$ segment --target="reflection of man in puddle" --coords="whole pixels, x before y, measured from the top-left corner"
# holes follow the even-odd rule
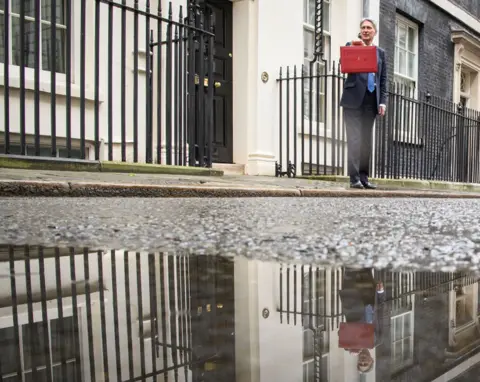
[[[357,357],[357,369],[362,373],[369,373],[374,367],[374,360],[370,352],[381,340],[383,332],[381,322],[382,315],[381,312],[385,299],[384,287],[381,281],[375,282],[371,269],[362,269],[360,270],[345,270],[343,278],[343,285],[340,294],[343,310],[345,317],[345,322],[341,323],[339,333],[339,345],[351,354]]]
[[[367,373],[371,371],[373,367],[374,363],[374,361],[368,349],[362,349],[359,354],[358,357],[357,364],[357,368],[360,372],[365,373]]]

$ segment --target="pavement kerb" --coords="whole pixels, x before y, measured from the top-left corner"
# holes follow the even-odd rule
[[[465,192],[480,193],[480,184],[466,183],[458,183],[442,181],[433,181],[409,179],[393,179],[373,178],[372,182],[380,186],[384,186],[390,188],[403,188],[411,190],[432,190],[455,191]],[[350,179],[346,176],[341,176],[327,175],[321,176],[299,176],[298,178],[304,179],[325,181],[343,183],[348,183]]]
[[[321,197],[325,198],[330,197],[357,198],[434,198],[457,199],[480,199],[480,194],[475,194],[447,192],[439,192],[423,190],[352,190],[348,189],[342,190],[331,190],[305,189],[301,191],[301,197]]]
[[[180,198],[203,197],[217,198],[246,197],[317,197],[326,198],[330,197],[387,198],[447,198],[480,199],[480,194],[457,193],[449,192],[393,190],[377,190],[323,189],[265,188],[229,187],[175,186],[134,184],[74,182],[0,180],[0,197],[129,197],[161,197]]]
[[[78,182],[17,181],[15,180],[0,180],[0,197],[30,197],[38,196],[51,197],[173,197],[177,198],[192,197],[284,197],[301,196],[299,190],[286,188],[282,189],[235,187],[217,187],[149,185],[137,184],[100,183]]]
[[[0,168],[8,168],[28,170],[72,171],[93,172],[128,173],[183,175],[206,176],[224,176],[224,171],[206,168],[181,166],[150,164],[102,161],[96,161],[43,157],[33,157],[17,155],[6,155],[0,154]]]

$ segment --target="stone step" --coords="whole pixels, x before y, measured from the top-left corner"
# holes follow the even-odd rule
[[[244,175],[245,173],[245,165],[241,164],[220,163],[213,163],[212,168],[215,170],[220,170],[224,172],[224,175]]]

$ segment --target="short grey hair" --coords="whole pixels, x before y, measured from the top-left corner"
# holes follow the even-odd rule
[[[369,22],[373,25],[374,30],[377,31],[377,25],[376,21],[372,18],[368,17],[366,17],[362,19],[360,23],[360,27],[362,26],[364,22],[368,21]]]

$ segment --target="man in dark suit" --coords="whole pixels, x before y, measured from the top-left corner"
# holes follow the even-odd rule
[[[359,189],[375,189],[377,186],[368,181],[370,156],[372,148],[372,134],[373,126],[376,116],[385,114],[387,97],[387,69],[384,49],[377,48],[378,73],[367,73],[349,74],[344,84],[344,89],[340,104],[343,108],[347,134],[348,156],[348,169],[351,187]],[[361,40],[356,42],[365,45],[372,45],[377,29],[375,21],[369,18],[364,18],[360,24],[360,34]],[[353,43],[348,42],[347,46]]]

